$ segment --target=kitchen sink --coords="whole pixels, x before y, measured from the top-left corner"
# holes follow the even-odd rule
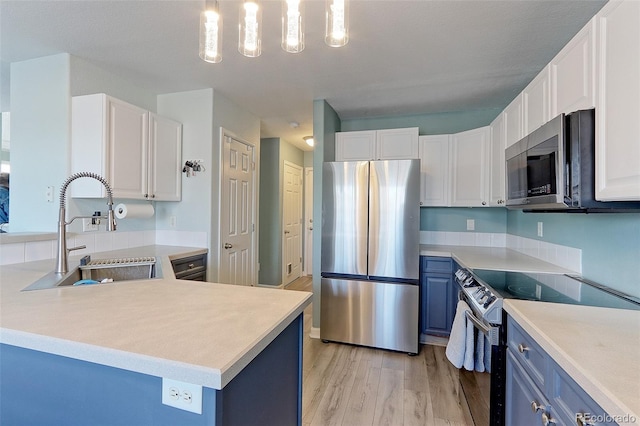
[[[101,282],[105,279],[105,283],[109,282],[139,280],[158,278],[163,278],[159,266],[154,257],[139,258],[105,259],[91,261],[84,265],[80,265],[64,275],[51,272],[28,286],[23,291],[35,290],[71,286],[84,280],[85,283],[93,281]]]

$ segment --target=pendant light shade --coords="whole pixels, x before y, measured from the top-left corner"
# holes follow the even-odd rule
[[[262,9],[257,1],[245,1],[240,5],[239,32],[239,40],[238,49],[241,54],[248,57],[256,57],[260,56],[261,52],[262,24]]]
[[[218,63],[222,61],[222,18],[219,13],[218,8],[216,3],[215,7],[209,7],[208,3],[206,10],[202,11],[200,15],[199,53],[200,58],[207,62]]]
[[[313,136],[305,136],[303,139],[307,144],[308,145],[312,147],[314,146],[314,140]]]
[[[325,12],[326,18],[326,23],[325,42],[328,46],[335,47],[341,47],[347,44],[349,37],[349,7],[348,0],[326,0]]]
[[[282,41],[281,45],[284,51],[291,53],[298,53],[304,50],[304,31],[303,27],[304,21],[303,10],[304,4],[302,0],[282,0]]]

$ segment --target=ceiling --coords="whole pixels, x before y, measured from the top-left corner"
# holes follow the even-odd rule
[[[326,99],[342,119],[468,111],[505,107],[602,6],[606,0],[565,1],[506,0],[502,1],[418,0],[352,0],[350,8],[350,41],[344,48],[330,48],[324,44],[324,0],[306,0],[305,50],[298,54],[285,53],[280,46],[280,1],[263,1],[263,54],[257,58],[246,58],[237,52],[237,31],[239,0],[220,0],[220,10],[224,20],[223,61],[218,64],[204,63],[198,56],[199,13],[204,8],[205,0],[122,0],[66,1],[0,0],[0,42],[2,111],[9,110],[9,63],[64,52],[77,56],[157,94],[199,89],[210,87],[261,119],[261,137],[279,137],[303,149],[309,149],[301,138],[312,134],[313,99]]]

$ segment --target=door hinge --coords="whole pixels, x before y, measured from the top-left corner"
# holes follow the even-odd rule
[[[255,224],[252,224],[252,232],[255,232]]]
[[[255,162],[252,162],[252,170],[255,170],[256,164]]]

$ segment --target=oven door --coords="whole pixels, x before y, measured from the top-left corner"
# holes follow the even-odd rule
[[[459,373],[460,384],[469,407],[475,426],[503,426],[505,422],[505,409],[504,411],[506,380],[506,338],[505,327],[506,321],[504,317],[501,325],[490,324],[482,319],[480,314],[474,310],[474,305],[463,291],[459,291],[459,297],[467,303],[472,311],[465,314],[467,318],[481,334],[486,337],[491,346],[490,372],[480,373],[476,371],[467,371],[461,368]],[[484,403],[489,395],[489,406]]]

